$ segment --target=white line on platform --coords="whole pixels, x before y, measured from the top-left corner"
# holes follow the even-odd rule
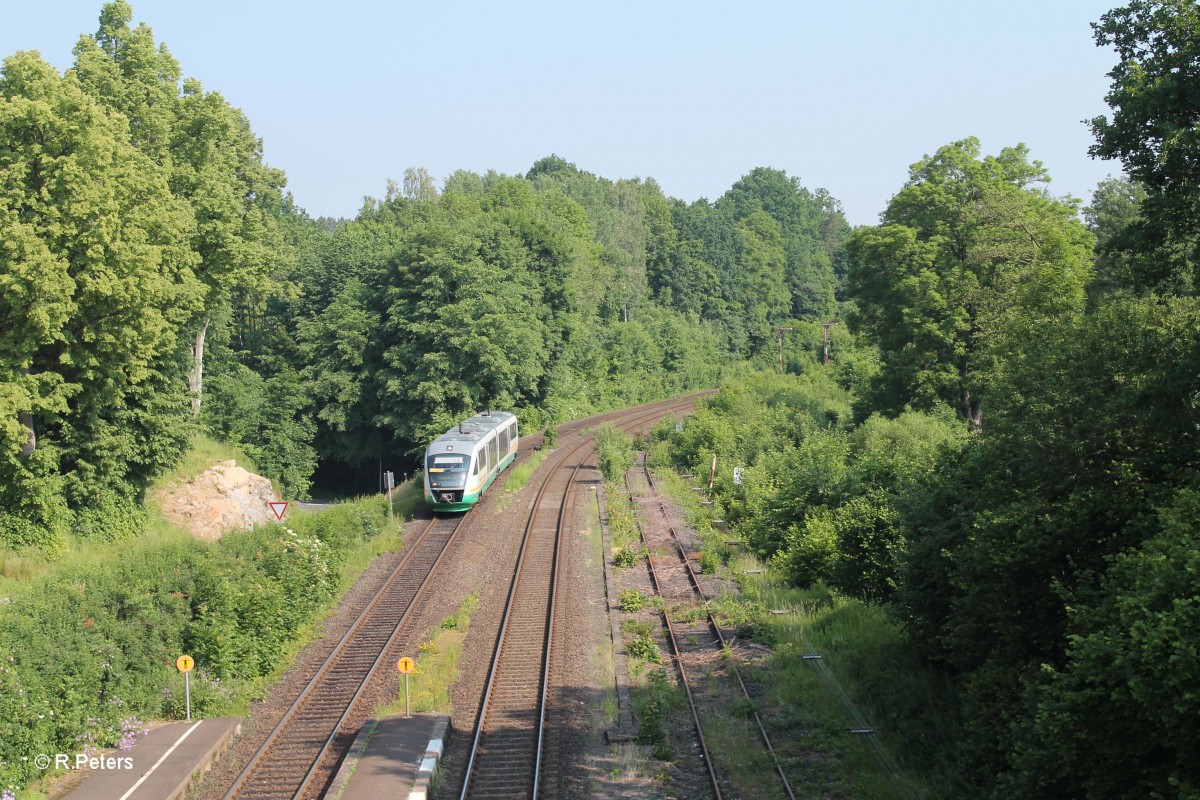
[[[199,725],[202,721],[197,721],[186,731],[179,738],[159,759],[148,771],[143,774],[140,778],[119,800],[126,800],[167,758],[171,754]]]

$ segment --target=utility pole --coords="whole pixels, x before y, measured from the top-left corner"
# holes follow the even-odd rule
[[[783,348],[782,345],[784,331],[795,331],[794,327],[782,327],[777,327],[779,360],[780,372],[784,372]]]
[[[822,323],[824,338],[823,348],[824,356],[823,360],[826,365],[829,361],[830,337],[830,330],[831,326],[841,324],[835,320],[828,322]]]

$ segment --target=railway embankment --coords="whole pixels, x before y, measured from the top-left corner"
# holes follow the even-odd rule
[[[192,718],[245,714],[251,698],[279,673],[316,629],[316,622],[373,557],[398,541],[383,498],[369,496],[316,514],[290,514],[281,522],[236,529],[211,542],[164,522],[148,525],[142,534],[117,541],[81,542],[56,558],[33,561],[25,571],[0,577],[0,787],[28,787],[52,797],[62,789],[61,773],[41,768],[36,755],[56,756],[109,751],[118,754],[134,744],[153,721],[185,718],[185,681],[174,665],[180,654],[190,654],[197,665],[188,682]]]

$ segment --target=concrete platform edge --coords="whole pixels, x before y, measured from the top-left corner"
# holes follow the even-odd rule
[[[201,775],[208,771],[211,767],[228,748],[233,738],[241,733],[243,719],[239,717],[229,718],[233,724],[227,725],[222,735],[199,761],[189,776],[183,779],[165,800],[183,800]]]
[[[618,718],[615,726],[604,733],[609,744],[633,741],[635,729],[632,718],[631,691],[628,682],[628,661],[623,640],[612,558],[612,545],[606,505],[607,499],[602,485],[596,489],[596,496],[601,528],[604,553],[603,562],[605,581],[606,600],[610,626],[610,633],[613,649],[615,680],[618,702]]]
[[[419,770],[417,780],[408,796],[408,800],[427,800],[428,796],[437,773],[441,757],[444,752],[445,737],[448,730],[449,717],[440,717],[436,723]]]
[[[419,765],[416,779],[407,796],[407,800],[427,800],[438,771],[440,760],[445,750],[445,741],[450,721],[448,717],[440,717],[435,724]],[[379,719],[372,718],[362,726],[349,751],[330,785],[330,789],[326,796],[334,799],[341,798],[345,792],[380,723]]]
[[[330,796],[336,799],[342,796],[363,754],[379,723],[378,719],[371,718],[361,727],[347,755],[343,760],[330,786]]]

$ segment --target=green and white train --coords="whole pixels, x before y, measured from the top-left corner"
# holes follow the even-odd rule
[[[427,448],[424,475],[425,502],[436,512],[466,511],[474,505],[500,472],[513,462],[518,448],[518,424],[516,416],[510,412],[490,411],[472,417],[435,439]]]

